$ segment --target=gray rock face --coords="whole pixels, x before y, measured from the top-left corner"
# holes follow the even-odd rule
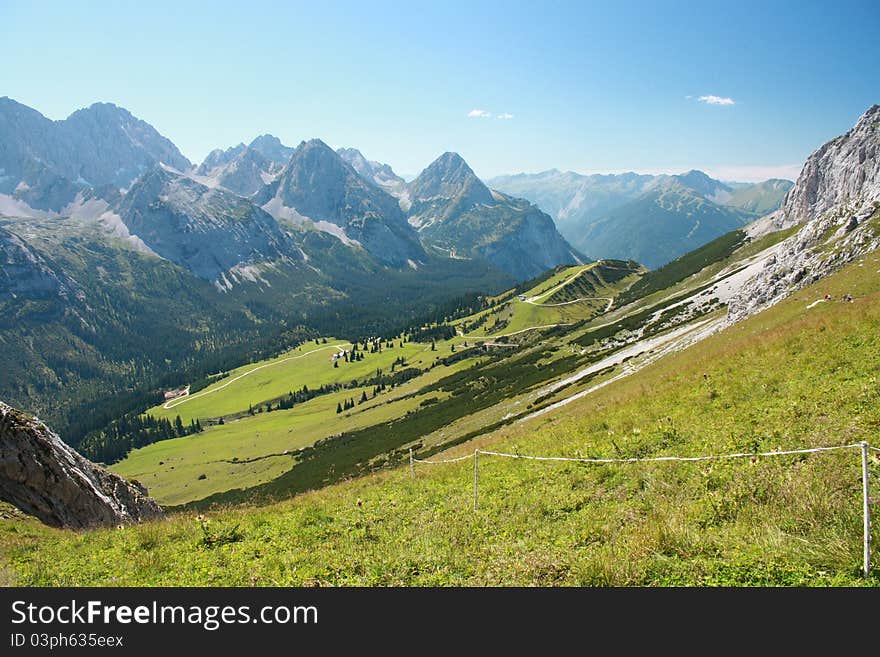
[[[377,161],[367,160],[359,150],[354,148],[339,148],[336,153],[345,161],[363,178],[369,182],[376,185],[396,198],[400,198],[405,191],[406,183],[404,179],[397,175],[389,165]]]
[[[61,129],[72,152],[69,161],[60,163],[56,166],[62,174],[75,181],[83,178],[91,187],[109,183],[119,187],[126,187],[143,172],[160,162],[182,171],[191,167],[189,160],[183,156],[172,142],[160,134],[149,124],[135,117],[125,109],[109,103],[96,103],[88,108],[76,111],[61,124]]]
[[[583,260],[557,232],[551,218],[533,205],[524,210],[510,230],[497,240],[477,247],[478,253],[501,269],[523,280],[532,278],[560,264],[575,264]]]
[[[408,210],[409,222],[418,229],[425,244],[453,257],[481,257],[520,280],[528,279],[559,264],[576,264],[582,259],[557,231],[551,218],[527,201],[492,191],[481,182],[463,159],[456,153],[445,153],[425,169],[409,186],[401,202]]]
[[[264,134],[256,138],[249,144],[249,148],[253,149],[262,155],[267,161],[280,165],[285,165],[294,154],[295,149],[285,145],[276,137],[270,134]]]
[[[162,516],[164,511],[147,494],[146,490],[135,482],[129,482],[88,461],[67,445],[41,421],[0,401],[0,498],[51,526],[76,529],[136,522]]]
[[[497,203],[488,187],[482,183],[462,157],[456,153],[446,152],[429,165],[408,187],[407,194],[409,202],[408,212],[409,222],[421,229],[443,221],[479,204],[494,205]]]
[[[231,160],[211,170],[210,177],[218,184],[224,188],[242,196],[249,197],[253,195],[263,187],[271,177],[276,164],[268,160],[257,151],[249,147],[246,147]]]
[[[328,222],[343,229],[347,238],[358,242],[372,255],[385,264],[403,267],[410,260],[417,261],[425,257],[416,233],[407,222],[395,198],[365,180],[333,150],[320,140],[314,139],[300,144],[280,175],[255,197],[262,206],[275,199],[276,205],[295,210],[298,214],[315,222]]]
[[[242,143],[224,150],[215,148],[195,171],[198,176],[204,176],[212,179],[214,183],[243,196],[251,196],[258,191],[285,166],[295,150],[286,146],[277,138],[267,133],[256,138],[248,145]]]
[[[245,144],[241,143],[237,145],[224,150],[222,149],[216,149],[210,152],[202,163],[196,170],[196,174],[205,176],[210,175],[219,167],[226,165],[237,157],[248,148]]]
[[[271,216],[242,197],[220,189],[211,189],[188,178],[157,167],[140,178],[114,209],[130,232],[137,235],[159,256],[183,266],[201,278],[220,282],[221,287],[228,288],[231,283],[227,274],[231,269],[284,259],[301,259],[301,253]]]
[[[41,300],[55,298],[70,299],[81,294],[73,280],[66,276],[57,274],[48,262],[20,238],[16,235],[0,227],[0,301],[18,298]]]
[[[880,199],[880,139],[877,134],[880,123],[880,105],[873,105],[860,118],[850,131],[828,142],[815,151],[807,160],[795,185],[788,193],[781,208],[771,216],[773,227],[781,229],[811,221],[833,209],[846,205],[856,208],[865,206]]]
[[[802,225],[799,231],[782,243],[776,253],[768,258],[761,272],[745,284],[738,294],[729,301],[728,322],[736,322],[782,300],[794,291],[820,279],[863,254],[880,247],[880,105],[874,105],[859,120],[852,130],[817,149],[808,159],[795,185],[789,192],[781,209],[759,221],[751,231],[756,234],[793,226]]]
[[[160,161],[183,171],[191,166],[171,142],[146,123],[133,116],[126,110],[107,103],[97,103],[85,109],[79,110],[63,121],[52,121],[30,108],[5,97],[0,99],[0,192],[24,201],[36,208],[59,211],[74,198],[81,188],[111,184],[118,188],[128,186],[136,177]]]

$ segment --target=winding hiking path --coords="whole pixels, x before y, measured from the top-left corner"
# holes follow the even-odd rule
[[[241,379],[257,371],[293,360],[299,359],[318,352],[329,349],[337,349],[340,353],[346,350],[337,345],[324,346],[299,355],[289,357],[273,362],[258,366],[231,379],[218,387],[207,389],[191,395],[189,394],[169,400],[163,405],[163,409],[169,410],[186,402],[196,398],[205,396],[223,389]],[[352,346],[348,342],[347,346]]]
[[[560,303],[544,304],[536,303],[530,299],[524,300],[524,303],[528,303],[537,307],[556,307],[568,305],[585,301],[598,300],[608,301],[608,305],[602,313],[607,313],[612,308],[614,299],[611,297],[584,297]]]
[[[596,262],[576,273],[572,276],[544,293],[530,297],[524,300],[527,303],[531,303],[537,305],[535,302],[541,299],[551,295],[560,289],[566,286],[585,272],[595,267]]]

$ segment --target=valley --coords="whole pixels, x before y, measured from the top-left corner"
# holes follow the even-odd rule
[[[509,291],[492,300],[498,321],[507,322],[505,332],[497,335],[482,328],[488,317],[483,312],[468,316],[448,326],[438,325],[422,329],[439,333],[437,338],[425,336],[417,343],[410,334],[363,341],[355,351],[353,343],[324,338],[273,358],[245,366],[212,378],[216,381],[197,392],[166,401],[147,411],[153,417],[175,421],[178,416],[185,426],[197,419],[205,430],[199,434],[166,440],[136,450],[112,468],[116,473],[143,482],[163,505],[179,505],[235,489],[248,490],[276,478],[294,465],[298,451],[328,437],[381,426],[390,422],[407,423],[407,417],[416,414],[457,424],[425,440],[422,448],[437,446],[460,436],[460,427],[478,428],[484,420],[502,421],[504,404],[481,408],[481,418],[469,417],[474,409],[449,402],[451,397],[462,393],[493,364],[522,357],[543,367],[559,359],[557,344],[534,353],[534,341],[526,335],[535,330],[520,326],[532,322],[545,326],[560,318],[560,309],[521,302],[518,297],[537,298],[546,295],[578,295],[584,286],[581,280],[589,272],[605,293],[617,293],[637,277],[637,268],[619,263],[597,263],[564,268],[521,296]],[[565,305],[566,320],[585,321],[602,313],[591,301]],[[318,396],[281,409],[286,398],[309,389]],[[602,280],[603,275],[618,280],[617,285]],[[338,412],[347,401],[354,407]],[[520,341],[509,341],[516,334]]]
[[[857,457],[847,452],[769,460],[596,466],[481,459],[481,508],[472,511],[471,462],[419,467],[413,479],[407,468],[387,469],[276,504],[216,509],[207,515],[211,533],[237,529],[229,543],[205,548],[199,517],[192,511],[135,527],[75,533],[52,530],[34,521],[0,520],[1,552],[9,576],[19,583],[81,585],[102,583],[166,585],[198,584],[297,585],[859,585],[861,522]],[[468,455],[475,447],[513,453],[582,456],[660,456],[790,448],[853,442],[876,436],[878,400],[874,384],[880,305],[879,277],[863,274],[880,270],[880,259],[874,252],[770,309],[574,402],[566,411],[491,430],[473,442],[437,456]],[[836,300],[846,291],[855,301],[808,305],[828,293]],[[875,483],[880,472],[880,460],[871,464]]]
[[[28,585],[803,585],[877,585],[877,576],[863,578],[862,514],[877,480],[878,457],[861,466],[843,451],[789,454],[765,461],[761,453],[878,442],[877,356],[880,352],[880,169],[877,164],[880,105],[872,106],[849,131],[813,151],[796,182],[724,183],[695,170],[679,175],[586,177],[548,172],[500,180],[570,214],[566,230],[534,202],[484,184],[459,154],[445,151],[409,182],[354,148],[334,149],[315,137],[290,148],[270,135],[213,152],[197,167],[149,125],[116,106],[99,103],[57,122],[9,99],[0,99],[2,207],[14,213],[0,217],[0,394],[30,411],[3,406],[3,444],[26,445],[2,463],[29,464],[33,500],[55,503],[40,472],[66,472],[101,518],[73,518],[74,534],[0,508],[0,578]],[[641,462],[650,457],[694,457],[729,453],[751,456],[737,461]],[[57,419],[64,439],[110,472],[85,462],[30,412]],[[51,463],[43,471],[21,455],[30,439]],[[103,491],[112,488],[140,507],[133,515]],[[114,153],[116,168],[87,156],[98,148]],[[547,461],[501,460],[501,456],[535,456]]]

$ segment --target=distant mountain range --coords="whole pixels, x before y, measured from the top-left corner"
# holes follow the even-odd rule
[[[653,268],[657,267],[733,229],[747,224],[779,207],[793,183],[786,180],[770,180],[754,184],[726,184],[696,170],[680,175],[598,174],[588,175],[552,170],[540,173],[500,176],[487,181],[490,186],[507,193],[527,198],[554,216],[559,232],[572,244],[593,258],[633,259]]]

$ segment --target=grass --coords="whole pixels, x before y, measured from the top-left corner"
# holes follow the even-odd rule
[[[506,381],[497,389],[512,397],[503,404],[478,393],[452,400],[447,399],[474,377],[486,374],[494,379],[505,379],[503,372],[465,373],[480,351],[462,351],[466,342],[472,347],[475,339],[471,334],[437,342],[434,351],[429,344],[393,340],[393,348],[384,347],[380,353],[365,353],[365,360],[332,366],[331,355],[351,344],[333,339],[317,344],[311,342],[279,356],[223,373],[213,384],[187,397],[172,401],[170,410],[157,406],[148,412],[171,419],[180,414],[184,423],[198,417],[208,428],[200,434],[158,442],[136,450],[111,468],[120,475],[142,482],[161,504],[175,506],[211,499],[224,492],[261,490],[269,486],[274,490],[294,479],[297,491],[314,484],[316,463],[309,464],[309,476],[303,479],[300,450],[337,435],[355,435],[360,442],[377,446],[366,451],[352,443],[345,449],[373,462],[379,445],[398,450],[408,442],[432,447],[459,439],[503,420],[520,402]],[[627,264],[610,262],[561,269],[550,277],[543,278],[526,294],[553,300],[616,291],[635,277],[612,267]],[[340,415],[336,406],[350,399],[359,400],[363,392],[372,397],[372,385],[352,386],[352,381],[365,381],[380,369],[388,375],[394,360],[401,357],[424,374],[384,392],[378,398]],[[556,309],[516,302],[500,306],[517,314],[516,322],[545,321],[546,310],[572,314],[579,321],[586,312],[599,313],[607,303],[573,304]],[[334,383],[350,386],[296,405],[291,409],[249,415],[248,407],[261,411],[267,402],[307,386],[311,389]],[[551,351],[534,361],[541,366],[539,381],[555,371],[553,362],[561,356]],[[457,355],[468,354],[464,359],[447,366],[427,368],[452,354],[452,346],[457,345]],[[538,371],[528,363],[513,383],[529,383]],[[438,381],[456,373],[464,375],[437,389]],[[331,467],[340,468],[340,454],[333,452]],[[387,424],[397,422],[393,436],[372,434],[388,434]],[[208,423],[224,415],[224,425]]]
[[[861,485],[858,453],[846,451],[816,455],[712,462],[589,466],[480,458],[480,510],[472,511],[472,462],[420,467],[413,479],[406,468],[391,468],[266,506],[217,507],[204,519],[188,512],[132,527],[81,532],[54,530],[30,519],[0,519],[0,566],[5,580],[24,585],[684,585],[878,586],[880,578],[861,579]],[[880,446],[880,276],[880,257],[874,253],[766,311],[539,419],[501,428],[448,452],[449,456],[471,453],[476,447],[511,452],[580,456],[644,456],[752,451],[869,441]],[[856,302],[806,305],[825,295],[852,294]],[[879,495],[880,460],[871,459],[872,495]],[[205,536],[232,536],[228,541],[206,541]],[[874,523],[875,564],[880,531]]]
[[[320,396],[289,409],[247,416],[224,425],[214,425],[200,434],[158,442],[131,452],[127,458],[111,467],[113,471],[129,479],[136,479],[148,487],[151,496],[164,505],[178,505],[201,499],[232,488],[251,488],[275,479],[294,466],[296,451],[332,434],[359,429],[388,422],[418,408],[426,398],[445,398],[446,393],[418,394],[418,390],[463,367],[466,363],[460,362],[448,367],[436,367],[420,377],[385,392],[352,410],[337,415],[337,405],[348,399],[358,401],[365,390],[372,397],[371,388],[348,389]]]
[[[521,332],[528,328],[573,323],[600,316],[609,304],[604,298],[613,298],[637,279],[633,265],[631,276],[619,277],[611,265],[600,262],[563,268],[520,296],[536,299],[535,303],[527,303],[516,296],[491,308],[462,319],[454,323],[468,338],[489,338]],[[593,296],[602,300],[588,300],[554,306],[540,305],[566,302]],[[595,275],[588,279],[591,272]],[[627,263],[616,263],[623,266]]]

